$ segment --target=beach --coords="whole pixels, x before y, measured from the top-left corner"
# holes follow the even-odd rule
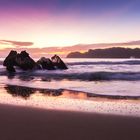
[[[140,138],[140,132],[139,134],[140,126],[140,118],[134,117],[121,116],[113,115],[107,115],[92,113],[87,113],[68,111],[64,111],[48,110],[33,108],[21,107],[17,106],[3,105],[1,103],[0,108],[0,128],[1,126],[0,133],[0,139],[3,140],[59,140],[133,140],[139,140]]]
[[[0,68],[0,140],[140,140],[140,28],[140,0],[48,0],[0,0]]]

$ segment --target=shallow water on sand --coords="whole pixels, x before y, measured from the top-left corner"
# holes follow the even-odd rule
[[[110,96],[94,96],[88,93],[72,91],[70,90],[56,90],[38,89],[23,87],[19,86],[3,85],[1,83],[0,88],[0,104],[4,104],[21,106],[30,107],[40,108],[58,110],[75,111],[86,112],[95,113],[112,114],[134,116],[140,117],[140,99],[135,99],[135,100],[123,98],[110,98]]]

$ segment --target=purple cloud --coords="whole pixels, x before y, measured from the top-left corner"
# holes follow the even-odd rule
[[[18,41],[4,40],[0,40],[0,44],[11,45],[17,48],[29,46],[31,46],[35,43],[31,42],[24,42]]]

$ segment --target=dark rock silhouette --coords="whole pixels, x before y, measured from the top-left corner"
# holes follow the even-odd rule
[[[19,67],[24,70],[32,70],[34,67],[35,69],[36,63],[29,55],[26,51],[22,51],[19,55],[18,53],[17,56],[15,60],[18,67]]]
[[[56,68],[61,69],[68,69],[64,62],[63,62],[59,56],[55,55],[51,58],[53,63]]]
[[[36,64],[35,62],[29,55],[26,51],[23,51],[19,54],[15,51],[12,50],[9,54],[4,61],[3,65],[6,66],[7,70],[10,72],[15,72],[15,70],[14,66],[17,66],[24,70],[30,70],[34,68]]]
[[[10,50],[10,52],[4,61],[3,65],[6,66],[13,66],[17,63],[15,63],[15,59],[17,55],[17,52],[12,50],[11,52]]]
[[[17,53],[17,52],[12,50],[9,54],[4,61],[3,65],[8,69],[6,70],[10,72],[14,72],[16,71],[14,67],[15,66],[17,66],[23,70],[35,70],[40,69],[47,70],[64,69],[68,69],[66,65],[61,59],[59,56],[55,55],[51,58],[53,60],[51,60],[48,58],[43,57],[36,62],[32,59],[26,51],[22,51],[21,53]]]
[[[17,71],[15,70],[14,66],[8,66],[6,67],[7,71],[8,71],[13,73]]]
[[[41,57],[43,58],[40,58],[37,62],[37,63],[40,67],[42,69],[51,70],[55,70],[55,68],[52,62],[49,58]]]
[[[16,61],[15,61],[17,54],[17,52],[12,50],[8,55],[5,60],[4,59],[3,65],[6,66],[7,70],[11,72],[15,72],[15,70],[14,66],[16,65]]]
[[[136,49],[125,48],[117,47],[113,47],[115,48],[99,49],[91,50],[91,49],[87,52],[83,53],[77,52],[73,52],[67,55],[67,58],[129,58],[133,57],[136,58],[140,58],[140,49],[136,48]]]

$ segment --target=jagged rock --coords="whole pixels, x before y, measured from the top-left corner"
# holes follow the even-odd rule
[[[10,50],[10,52],[4,61],[3,65],[7,67],[8,66],[14,66],[16,64],[15,59],[17,55],[17,52],[12,50],[11,52]]]
[[[60,57],[56,55],[51,58],[51,60],[48,58],[43,57],[39,60],[36,62],[32,59],[26,51],[22,51],[22,52],[18,54],[17,52],[12,50],[9,54],[4,61],[3,65],[6,66],[7,70],[7,71],[11,72],[15,72],[16,71],[14,67],[15,66],[16,66],[22,69],[23,70],[30,70],[45,69],[49,70],[62,69],[68,69],[64,62],[62,61]]]
[[[50,70],[54,70],[55,68],[52,62],[49,58],[41,57],[43,58],[40,58],[37,62],[37,64],[41,67],[39,68]]]
[[[5,60],[4,59],[3,65],[7,67],[7,71],[11,72],[15,72],[15,70],[14,66],[16,65],[16,61],[15,61],[17,54],[17,52],[12,50],[8,55]]]
[[[18,53],[17,56],[15,60],[16,61],[16,65],[22,69],[25,70],[32,70],[36,65],[35,61],[32,59],[26,51],[22,51],[19,55]]]
[[[59,69],[68,69],[66,65],[61,59],[59,56],[55,55],[51,58],[54,66]]]

